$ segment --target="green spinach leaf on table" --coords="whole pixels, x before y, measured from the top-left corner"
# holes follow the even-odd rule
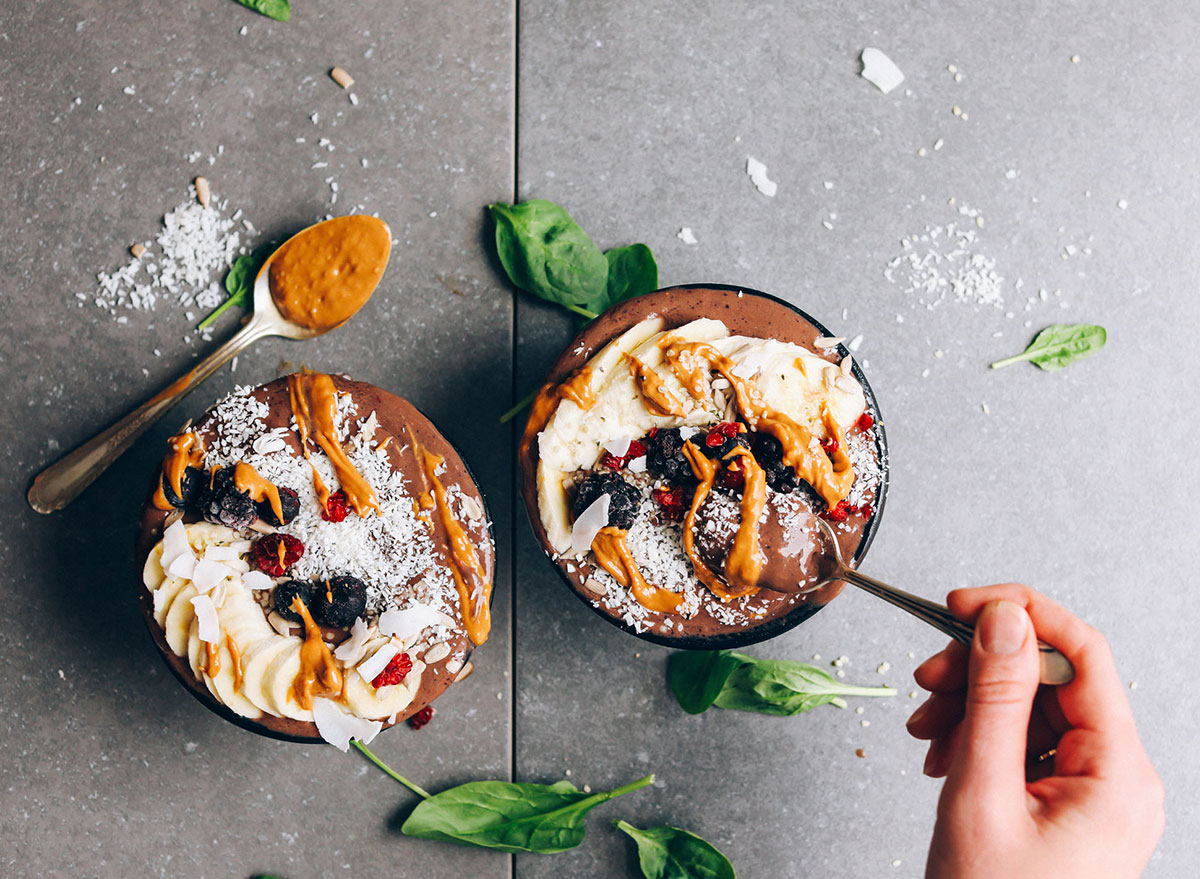
[[[727,857],[704,839],[680,828],[662,826],[640,829],[624,821],[616,821],[615,826],[634,839],[637,844],[640,868],[645,879],[735,879],[734,869]]]
[[[1098,325],[1078,324],[1069,325],[1055,324],[1047,327],[1038,333],[1025,351],[1020,354],[992,363],[991,368],[996,369],[1027,360],[1047,371],[1058,371],[1079,360],[1093,355],[1103,349],[1107,339],[1106,329]]]
[[[237,2],[263,15],[282,22],[286,22],[290,20],[291,13],[289,0],[237,0]]]

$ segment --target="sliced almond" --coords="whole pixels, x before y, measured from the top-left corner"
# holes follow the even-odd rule
[[[447,643],[443,642],[430,647],[423,656],[423,661],[427,664],[432,664],[438,662],[447,657],[450,653],[450,647]]]
[[[339,66],[336,66],[330,70],[330,77],[340,86],[344,89],[348,89],[355,84],[355,79],[344,69]]]
[[[473,672],[474,668],[473,662],[468,661],[462,668],[454,680],[454,684],[460,682],[469,676]]]
[[[209,183],[205,177],[201,176],[197,176],[194,181],[194,185],[199,203],[206,208],[209,206],[211,198],[211,192]]]
[[[853,360],[852,356],[848,355],[842,359],[839,364],[841,372],[844,376],[850,376],[852,371],[853,364]]]
[[[816,339],[813,343],[815,347],[822,348],[829,348],[834,347],[840,344],[844,341],[844,337],[825,337],[824,336]]]
[[[130,248],[131,253],[135,258],[139,258],[147,251],[144,245],[140,243],[135,243]]]
[[[604,584],[596,578],[592,577],[588,577],[584,582],[583,585],[586,590],[596,595],[604,595],[607,590]]]

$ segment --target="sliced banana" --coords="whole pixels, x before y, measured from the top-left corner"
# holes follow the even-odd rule
[[[166,572],[162,569],[161,560],[164,548],[161,540],[151,551],[148,556],[143,569],[143,581],[148,590],[153,591],[157,589],[166,578]]]
[[[415,690],[410,690],[404,683],[383,687],[377,690],[367,682],[356,672],[347,672],[344,690],[344,704],[351,713],[369,719],[380,719],[388,717],[402,710],[410,704],[415,694]]]
[[[207,651],[203,642],[198,637],[198,621],[194,617],[189,630],[187,648],[187,657],[193,673],[198,679],[202,680],[212,695],[219,698],[216,688],[206,672],[205,667],[207,659]]]
[[[276,714],[298,720],[312,722],[312,711],[301,708],[290,696],[291,688],[301,668],[300,651],[304,641],[297,639],[290,639],[288,648],[276,655],[264,674],[264,689],[275,708]]]
[[[190,600],[199,593],[194,584],[189,581],[176,595],[165,618],[163,625],[165,639],[170,647],[177,656],[184,656],[187,645],[188,631],[195,614]]]
[[[251,718],[258,718],[262,713],[258,707],[239,692],[234,660],[229,650],[227,640],[222,637],[218,652],[220,666],[217,673],[211,677],[205,675],[219,701],[239,715]]]
[[[253,650],[249,650],[243,657],[243,686],[241,692],[244,697],[261,710],[274,715],[280,715],[266,687],[269,682],[267,671],[278,656],[294,645],[300,643],[298,639],[276,636],[272,639],[261,641]]]
[[[165,625],[165,620],[175,599],[183,588],[191,584],[190,580],[184,578],[168,577],[162,583],[153,593],[154,609],[154,619],[161,627]]]

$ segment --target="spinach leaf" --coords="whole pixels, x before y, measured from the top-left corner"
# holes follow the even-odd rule
[[[199,323],[196,329],[203,329],[211,325],[227,310],[233,307],[248,308],[253,305],[254,284],[260,268],[268,257],[277,249],[278,241],[273,241],[256,247],[252,253],[239,256],[226,274],[224,281],[224,285],[229,297]]]
[[[688,713],[699,714],[711,706],[782,716],[792,716],[828,703],[841,707],[847,706],[841,696],[892,696],[896,691],[889,687],[860,687],[843,683],[821,668],[794,661],[760,659],[729,651],[703,652],[676,652],[669,661],[670,684],[678,702]]]
[[[741,666],[730,675],[714,703],[717,707],[783,716],[791,716],[805,712],[824,704],[831,703],[839,707],[846,707],[846,703],[839,697],[846,695],[869,696],[895,696],[895,689],[887,687],[861,687],[845,684],[821,668],[793,661],[753,659]]]
[[[624,821],[616,821],[615,826],[634,839],[638,848],[639,862],[644,879],[735,879],[735,872],[727,857],[705,840],[685,830],[669,826],[662,826],[640,829]]]
[[[291,13],[289,0],[237,0],[240,4],[271,18],[279,21],[286,22],[290,20]]]
[[[599,301],[607,294],[608,264],[603,254],[563,208],[546,200],[530,200],[514,205],[498,203],[488,206],[496,225],[496,247],[502,264],[511,281],[518,287],[551,302],[579,311],[585,304]]]
[[[599,312],[618,303],[654,291],[658,286],[658,267],[651,251],[645,244],[639,243],[607,251],[605,255],[608,265],[606,297]]]
[[[586,794],[565,780],[549,785],[495,781],[470,782],[436,794],[420,802],[402,826],[404,835],[513,852],[524,851],[543,853],[559,852],[578,846],[585,836],[584,818],[591,809],[608,800],[651,784],[654,776],[649,776],[607,792]]]
[[[670,658],[668,668],[669,685],[681,707],[690,714],[698,714],[707,710],[721,692],[730,675],[751,658],[744,655],[724,650],[720,651],[676,651]]]
[[[1093,355],[1103,348],[1106,342],[1106,329],[1097,325],[1078,324],[1070,325],[1054,324],[1040,331],[1023,353],[992,363],[991,368],[996,369],[1023,361],[1029,361],[1047,371],[1058,371],[1080,359]]]

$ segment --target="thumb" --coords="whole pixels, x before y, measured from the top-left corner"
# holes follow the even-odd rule
[[[1023,805],[1028,727],[1039,676],[1037,644],[1031,621],[1024,608],[1013,602],[1001,600],[987,604],[979,615],[971,648],[967,696],[959,746],[948,774],[948,785],[973,792],[971,801],[981,806]]]

